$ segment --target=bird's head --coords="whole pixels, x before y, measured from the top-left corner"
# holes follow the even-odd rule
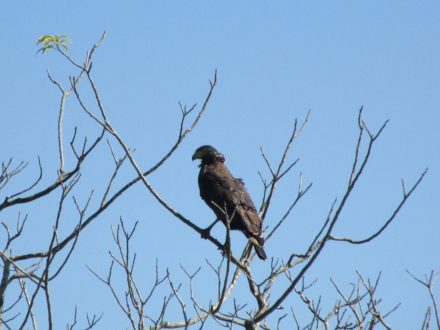
[[[223,163],[225,160],[224,155],[219,152],[213,147],[209,145],[205,145],[200,147],[193,153],[192,160],[201,159],[201,164],[207,164],[212,163],[218,161]]]

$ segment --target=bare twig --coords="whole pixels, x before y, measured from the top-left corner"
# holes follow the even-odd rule
[[[440,329],[440,317],[436,299],[434,295],[433,290],[435,283],[440,276],[440,271],[435,272],[433,271],[432,270],[428,277],[425,274],[425,280],[422,280],[414,275],[408,270],[406,270],[409,275],[416,281],[422,285],[427,288],[432,303],[435,316],[436,320],[437,327]],[[430,314],[430,309],[429,312]]]
[[[364,239],[356,240],[350,238],[330,236],[329,238],[330,240],[339,241],[345,242],[353,244],[363,244],[369,242],[379,236],[390,224],[394,220],[401,209],[411,195],[422,181],[427,173],[429,168],[426,168],[421,174],[416,182],[406,194],[404,189],[403,198],[394,210],[390,217],[387,220],[375,233]]]

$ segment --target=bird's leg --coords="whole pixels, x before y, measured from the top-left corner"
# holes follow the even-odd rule
[[[229,222],[227,225],[227,231],[225,241],[221,249],[222,250],[222,254],[225,258],[229,258],[229,257],[231,254],[230,248],[231,246],[230,235],[230,231]]]
[[[213,223],[206,228],[202,230],[201,235],[201,236],[203,239],[207,239],[210,235],[210,232],[211,230],[214,226],[219,220],[220,219],[216,219]]]
[[[230,253],[230,246],[225,244],[223,245],[222,246],[218,248],[220,250],[223,257],[228,258],[228,257]]]

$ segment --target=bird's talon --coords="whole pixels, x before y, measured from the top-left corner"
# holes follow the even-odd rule
[[[201,233],[201,238],[204,239],[208,239],[210,237],[210,233],[211,227],[209,227],[207,228],[202,230]]]
[[[229,253],[229,250],[227,246],[225,245],[221,245],[223,246],[219,247],[219,251],[220,249],[223,257],[227,257]]]

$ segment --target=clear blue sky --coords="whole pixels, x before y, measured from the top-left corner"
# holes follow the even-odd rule
[[[312,109],[309,125],[294,146],[290,160],[300,157],[300,162],[280,189],[266,224],[273,225],[285,209],[294,193],[299,173],[303,173],[305,182],[313,182],[313,188],[290,218],[284,232],[270,241],[266,248],[268,255],[275,258],[284,258],[293,252],[302,253],[326,215],[333,199],[341,196],[348,178],[357,134],[357,110],[364,104],[364,120],[374,131],[388,118],[389,125],[377,143],[370,163],[335,231],[337,235],[361,238],[373,232],[388,216],[401,197],[401,177],[410,185],[427,166],[430,170],[423,183],[402,210],[397,220],[377,239],[366,245],[330,244],[306,278],[319,280],[310,293],[316,299],[322,292],[324,304],[332,304],[336,298],[330,277],[347,289],[356,276],[355,269],[372,278],[382,271],[382,280],[379,290],[386,311],[401,301],[401,307],[388,319],[395,329],[418,329],[429,301],[426,292],[405,273],[407,268],[419,276],[440,268],[439,235],[440,135],[438,125],[440,118],[440,3],[436,1],[276,1],[130,1],[78,1],[74,3],[54,1],[2,2],[0,6],[0,33],[2,44],[0,67],[1,159],[27,160],[32,164],[15,187],[19,188],[37,172],[36,158],[40,156],[45,169],[44,182],[48,183],[55,177],[58,163],[56,133],[59,93],[46,77],[46,68],[63,83],[76,71],[56,54],[36,55],[35,39],[44,34],[68,34],[71,38],[70,53],[79,60],[105,29],[109,35],[95,56],[94,75],[109,116],[131,148],[136,148],[136,159],[145,168],[154,163],[175,139],[179,115],[178,101],[190,104],[203,102],[214,70],[218,70],[218,86],[206,114],[197,128],[163,169],[149,179],[161,194],[185,215],[201,226],[213,220],[213,215],[200,199],[196,182],[198,169],[191,159],[192,152],[201,144],[212,144],[224,153],[233,174],[244,179],[257,205],[263,192],[257,171],[267,172],[258,149],[262,146],[272,161],[277,160],[288,137],[294,118],[302,119]],[[118,201],[81,236],[78,249],[62,275],[53,285],[56,320],[60,326],[71,320],[75,303],[82,318],[86,312],[104,314],[100,329],[122,329],[127,324],[105,287],[85,268],[87,264],[103,275],[109,263],[107,251],[113,249],[110,226],[116,225],[121,215],[128,223],[140,222],[134,245],[138,252],[138,278],[145,289],[151,285],[156,257],[163,271],[168,268],[182,280],[179,264],[193,270],[202,265],[205,270],[197,284],[200,296],[210,283],[205,258],[218,259],[218,251],[161,209],[139,185]],[[53,198],[35,207],[16,208],[0,215],[3,222],[13,223],[19,211],[29,214],[28,226],[23,239],[15,244],[14,251],[38,250],[48,245],[42,232],[54,222]],[[111,159],[104,148],[94,163],[84,169],[84,189],[77,194],[84,203],[87,191],[102,184],[111,172]],[[66,139],[71,136],[73,125],[79,125],[81,134],[95,135],[98,130],[71,99],[66,110]],[[66,231],[77,220],[68,211],[63,219]],[[237,250],[246,242],[241,234],[233,234]],[[120,184],[135,174],[129,167],[120,179]],[[265,275],[269,266],[256,261],[258,271]],[[291,299],[286,305],[300,308],[297,299]],[[40,316],[40,328],[44,328],[44,316]]]

